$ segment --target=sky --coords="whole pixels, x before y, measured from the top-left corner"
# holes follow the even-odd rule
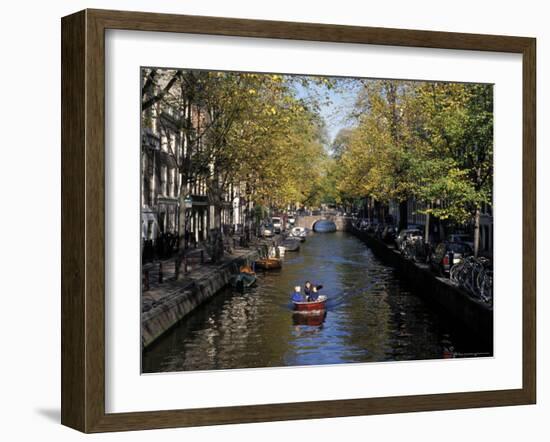
[[[349,119],[350,113],[353,109],[359,85],[353,85],[353,82],[345,88],[336,87],[331,89],[322,86],[312,85],[307,87],[297,84],[294,87],[298,98],[313,99],[317,99],[320,105],[320,113],[325,121],[330,143],[334,140],[335,137],[342,128],[349,127],[353,124]]]

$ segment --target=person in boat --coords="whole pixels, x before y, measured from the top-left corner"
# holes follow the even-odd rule
[[[305,282],[304,289],[304,296],[308,299],[312,292],[313,286],[312,284],[309,280]]]
[[[319,297],[318,289],[317,286],[313,286],[311,292],[308,296],[308,301],[311,302],[317,301]]]
[[[291,300],[294,302],[303,302],[305,301],[305,297],[304,296],[301,292],[301,287],[299,286],[295,286],[294,289],[294,291],[291,296]]]

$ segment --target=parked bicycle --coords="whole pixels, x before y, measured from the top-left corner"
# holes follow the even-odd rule
[[[493,300],[493,274],[492,263],[488,258],[482,257],[477,258],[470,256],[455,265],[450,270],[450,278],[451,280],[474,296],[486,303],[492,304]]]
[[[404,240],[401,244],[401,252],[404,257],[415,262],[426,262],[427,253],[426,246],[421,236],[411,236]]]

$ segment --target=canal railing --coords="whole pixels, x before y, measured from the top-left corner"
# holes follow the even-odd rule
[[[151,284],[148,290],[142,290],[141,303],[141,331],[142,349],[150,345],[195,309],[227,287],[240,266],[256,259],[265,252],[266,247],[274,243],[278,245],[282,239],[282,234],[277,237],[266,239],[258,239],[248,248],[241,248],[233,249],[233,254],[224,256],[221,261],[215,263],[207,263],[203,255],[201,259],[202,264],[194,266],[189,272],[179,275],[179,279],[174,277],[166,278],[164,274],[160,283],[158,280]],[[162,268],[163,272],[168,269],[168,261]],[[174,265],[173,259],[170,268],[173,275]]]

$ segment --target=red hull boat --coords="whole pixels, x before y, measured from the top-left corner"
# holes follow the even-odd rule
[[[313,326],[315,327],[320,326],[323,324],[327,314],[327,310],[321,310],[319,311],[313,311],[309,312],[305,311],[295,311],[292,316],[293,321],[293,325],[298,325]]]
[[[318,301],[302,302],[297,302],[293,301],[295,311],[307,313],[308,312],[317,312],[325,309],[326,305],[327,297],[325,296],[319,296]]]

